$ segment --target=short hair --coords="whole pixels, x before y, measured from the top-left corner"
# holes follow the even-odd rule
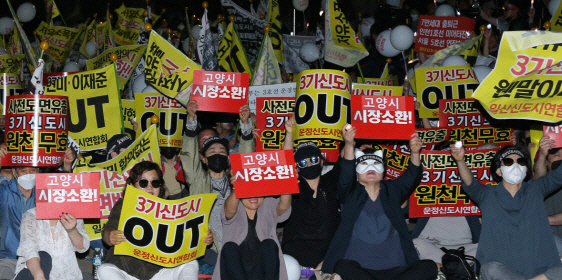
[[[201,127],[197,132],[197,136],[199,136],[199,134],[203,131],[208,130],[212,130],[215,134],[215,136],[218,136],[219,134],[217,130],[213,127],[207,126],[203,126],[205,127]]]
[[[143,161],[134,165],[130,172],[130,174],[126,181],[127,184],[133,186],[142,178],[142,174],[148,171],[155,170],[159,178],[163,181],[163,176],[162,171],[159,165],[153,162],[147,161]],[[164,181],[163,184],[159,191],[158,197],[163,198],[165,193],[164,186]]]

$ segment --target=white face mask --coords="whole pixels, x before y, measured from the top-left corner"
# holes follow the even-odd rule
[[[384,172],[384,168],[382,164],[381,164],[375,160],[365,160],[356,166],[356,172],[360,174],[362,174],[367,173],[367,172],[372,170],[376,172],[377,173],[381,174]],[[363,164],[361,163],[365,162],[368,164]]]
[[[36,183],[35,176],[37,174],[25,174],[27,175],[20,176],[17,178],[17,182],[19,186],[20,186],[24,189],[29,190],[33,189],[35,186],[35,181]]]
[[[527,166],[522,166],[517,163],[514,163],[510,166],[501,166],[500,169],[502,174],[502,178],[507,182],[511,184],[517,184],[521,183],[525,179],[527,170]]]

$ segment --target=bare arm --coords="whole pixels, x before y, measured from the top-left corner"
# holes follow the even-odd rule
[[[239,199],[236,198],[235,193],[233,190],[226,200],[224,205],[225,211],[225,216],[227,220],[229,220],[233,218],[236,214],[239,203]]]
[[[420,154],[422,147],[422,142],[417,133],[416,131],[415,133],[411,135],[412,138],[409,143],[411,152],[411,156],[410,159],[413,165],[420,166],[421,162],[420,158]]]
[[[555,147],[554,142],[554,140],[550,140],[550,136],[543,136],[540,141],[539,144],[539,154],[533,168],[533,177],[534,179],[539,178],[545,175],[546,175],[547,171],[547,166],[546,168],[547,163],[546,161],[549,149],[553,148]]]
[[[489,55],[489,41],[491,34],[492,30],[490,29],[486,29],[488,30],[484,31],[484,36],[482,54],[483,56],[488,57]]]
[[[286,194],[280,196],[280,200],[276,209],[277,211],[277,215],[280,216],[282,215],[290,208],[292,200],[292,194]]]
[[[60,220],[63,226],[67,232],[71,241],[72,245],[79,251],[85,250],[84,245],[84,238],[79,232],[77,228],[77,222],[76,218],[72,215],[68,213],[64,214],[63,214]]]
[[[562,224],[562,213],[559,213],[554,215],[548,216],[548,219],[551,226],[561,226]]]
[[[26,261],[27,268],[28,268],[33,276],[34,280],[42,280],[46,279],[43,271],[41,268],[40,264],[40,260],[37,256]]]
[[[354,160],[355,158],[355,143],[354,138],[357,132],[357,129],[348,124],[346,124],[343,129],[342,132],[345,144],[343,151],[343,158],[347,160]]]
[[[464,156],[465,152],[464,147],[458,148],[453,144],[451,145],[450,146],[451,150],[451,154],[457,163],[459,174],[465,185],[471,185],[473,179],[473,175],[469,168],[468,167],[464,159]]]
[[[286,150],[293,150],[292,131],[293,126],[295,122],[294,119],[294,114],[289,120],[285,122],[285,128],[286,134],[284,140],[283,149]]]

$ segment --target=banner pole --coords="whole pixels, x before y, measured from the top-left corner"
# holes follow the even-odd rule
[[[358,61],[357,63],[357,67],[360,74],[361,78],[364,84],[366,82],[364,76],[362,72],[361,67]]]

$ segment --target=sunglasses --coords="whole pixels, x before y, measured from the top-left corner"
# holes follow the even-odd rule
[[[139,185],[141,188],[145,188],[148,187],[149,183],[155,188],[159,188],[162,186],[163,182],[162,180],[158,179],[157,179],[150,181],[146,179],[142,179],[138,181]]]
[[[319,163],[320,162],[320,158],[316,156],[313,156],[307,159],[303,159],[297,162],[297,166],[300,168],[304,168],[307,166],[307,162],[309,162],[312,164],[310,165],[315,165]]]
[[[515,161],[514,159],[510,158],[506,158],[502,159],[502,161],[505,166],[512,166]],[[525,158],[521,158],[521,157],[516,160],[519,165],[522,166],[526,166],[527,164],[527,160]]]

